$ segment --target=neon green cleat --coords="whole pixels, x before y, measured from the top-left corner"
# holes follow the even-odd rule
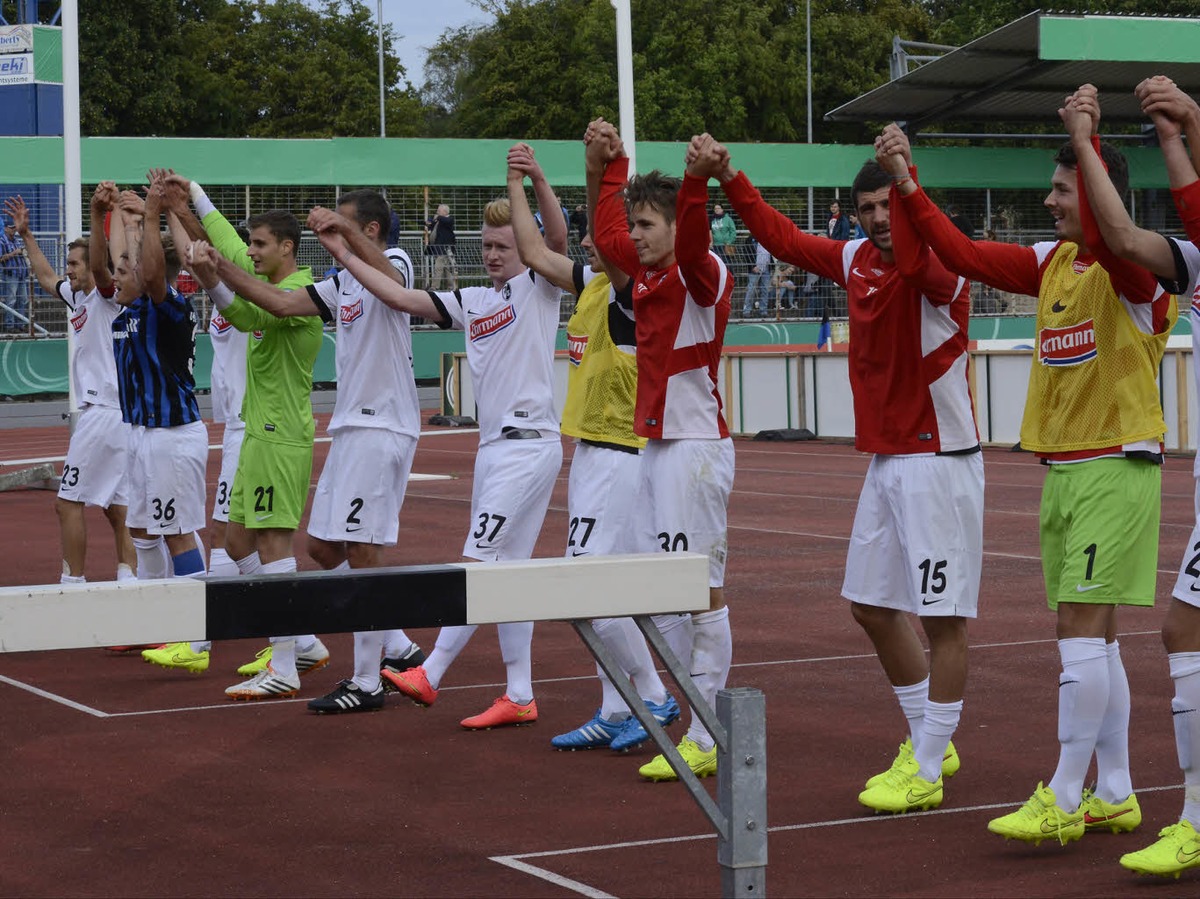
[[[1142,813],[1136,796],[1132,793],[1120,803],[1111,804],[1096,796],[1092,790],[1084,789],[1080,808],[1083,812],[1085,828],[1088,832],[1109,830],[1113,833],[1131,832],[1139,826],[1142,820]]]
[[[912,766],[908,763],[916,764],[911,738],[906,738],[900,745],[896,756],[890,768],[873,776],[866,781],[865,788],[869,789],[882,782],[889,773],[898,769],[906,769]],[[944,756],[941,771],[942,777],[947,779],[952,777],[961,769],[961,762],[955,746],[951,740]],[[915,773],[916,767],[911,769]]]
[[[302,675],[319,670],[328,664],[330,655],[323,642],[318,639],[308,650],[296,650],[296,665],[298,673]],[[273,647],[269,645],[257,653],[254,660],[239,667],[236,672],[243,677],[253,677],[262,673],[272,661]]]
[[[189,643],[185,642],[169,643],[159,648],[143,650],[141,654],[144,661],[167,668],[180,668],[193,673],[202,673],[208,669],[210,655],[208,651],[197,653],[192,650]]]
[[[1189,868],[1200,867],[1200,835],[1189,821],[1183,820],[1160,831],[1158,840],[1147,848],[1121,856],[1120,863],[1123,867],[1138,873],[1179,878],[1181,873]]]
[[[902,766],[886,772],[881,779],[861,793],[858,798],[860,803],[878,812],[901,813],[936,808],[943,802],[943,780],[940,776],[935,783],[931,783],[918,776],[915,758]]]
[[[1032,796],[1019,810],[989,821],[988,830],[1007,839],[1015,839],[1039,845],[1043,840],[1055,838],[1063,845],[1081,838],[1085,831],[1083,806],[1073,812],[1068,812],[1059,807],[1053,790],[1040,782]]]
[[[685,735],[677,747],[679,753],[695,775],[701,778],[717,773],[717,750],[716,746],[707,752],[701,749],[698,744]],[[650,762],[639,768],[639,773],[642,777],[655,782],[678,780],[678,775],[664,756],[659,754]]]
[[[257,675],[267,668],[272,658],[272,647],[268,645],[267,647],[257,653],[254,660],[241,666],[237,670],[237,674],[243,677],[252,677]]]

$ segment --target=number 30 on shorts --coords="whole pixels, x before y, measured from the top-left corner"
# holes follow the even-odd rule
[[[681,532],[673,534],[666,532],[661,532],[657,534],[657,538],[660,542],[661,548],[663,552],[686,552],[688,549],[688,542],[687,535]]]

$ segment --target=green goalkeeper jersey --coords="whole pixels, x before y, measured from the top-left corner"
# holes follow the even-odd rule
[[[312,446],[315,426],[311,404],[313,369],[323,338],[322,323],[315,310],[312,316],[277,317],[237,295],[221,315],[240,331],[249,332],[246,387],[241,414],[248,433],[262,439],[284,444]],[[202,223],[212,244],[223,256],[253,275],[254,267],[247,254],[247,249],[234,228],[220,212],[214,211],[205,216]],[[314,283],[310,268],[305,265],[274,286],[284,290],[298,289]]]

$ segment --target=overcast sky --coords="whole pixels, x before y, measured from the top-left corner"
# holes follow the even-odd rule
[[[391,23],[398,37],[395,48],[409,80],[418,87],[423,83],[426,48],[434,44],[446,29],[468,24],[485,24],[492,18],[468,0],[382,0],[384,21]],[[378,9],[377,0],[364,0],[372,10]]]

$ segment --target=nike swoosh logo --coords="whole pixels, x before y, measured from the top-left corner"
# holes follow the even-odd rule
[[[856,275],[860,277],[866,277],[856,268],[858,267],[853,267],[852,270],[852,274]]]
[[[922,601],[922,605],[929,605],[937,603],[942,601],[945,597],[939,597],[939,598],[931,600],[923,598]]]
[[[1200,587],[1197,586],[1195,582],[1188,588],[1192,592],[1200,592]]]
[[[475,545],[476,549],[487,549],[491,548],[490,544],[485,541],[477,541]]]
[[[265,515],[255,515],[256,521],[263,521],[272,517],[273,517],[273,513],[269,513]]]
[[[588,555],[587,551],[580,552],[572,551],[571,556],[576,557]]]
[[[518,709],[516,713],[518,717],[524,717],[532,712],[532,708],[526,708],[524,709]]]
[[[1106,586],[1106,584],[1098,584],[1085,587],[1080,584],[1076,586],[1075,591],[1080,594],[1084,593]]]
[[[1051,306],[1051,311],[1056,313],[1060,313],[1066,311],[1066,307],[1061,304],[1057,299]]]
[[[1105,822],[1114,820],[1124,815],[1131,813],[1133,809],[1129,808],[1112,815],[1095,817],[1085,811],[1084,820],[1086,824],[1092,824]]]
[[[1182,864],[1188,864],[1196,860],[1200,855],[1200,844],[1196,849],[1188,851],[1181,847],[1177,852],[1177,860]]]
[[[346,529],[346,532],[349,533],[357,532],[362,530],[362,526],[360,525],[352,527],[348,526]]]

